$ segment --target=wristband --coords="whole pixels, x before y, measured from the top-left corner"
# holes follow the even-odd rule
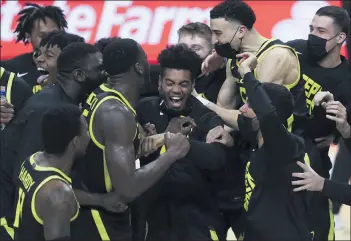
[[[196,97],[203,105],[207,106],[210,102],[210,101],[204,98],[199,95]]]

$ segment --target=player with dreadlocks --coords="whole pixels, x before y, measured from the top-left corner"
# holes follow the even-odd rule
[[[18,77],[22,77],[32,88],[37,83],[37,79],[41,74],[36,65],[35,57],[35,53],[39,46],[41,39],[48,35],[48,33],[57,30],[63,30],[67,28],[67,24],[63,10],[55,6],[42,6],[35,4],[26,3],[25,8],[18,13],[19,19],[18,17],[16,29],[14,31],[17,35],[17,42],[23,42],[26,46],[29,42],[32,46],[33,52],[23,54],[7,61],[2,62],[1,66],[10,71],[17,73]]]

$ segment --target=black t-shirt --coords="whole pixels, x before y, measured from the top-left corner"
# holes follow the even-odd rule
[[[27,100],[28,98],[32,96],[32,92],[30,87],[22,78],[18,78],[15,74],[10,72],[6,70],[2,67],[0,67],[0,86],[5,87],[6,89],[6,101],[13,105],[16,113],[24,104]]]
[[[36,66],[33,60],[33,53],[31,52],[32,53],[28,53],[20,55],[8,60],[0,62],[0,66],[4,67],[7,70],[16,73],[18,77],[22,77],[29,85],[32,90],[33,86],[37,85],[37,80],[40,75],[41,75]]]
[[[215,193],[213,189],[212,174],[223,166],[225,161],[225,147],[219,144],[208,144],[204,143],[209,130],[219,125],[223,125],[222,121],[216,114],[205,107],[196,98],[191,96],[188,103],[187,111],[185,111],[180,115],[193,117],[197,125],[189,136],[191,148],[187,156],[184,158],[175,162],[165,175],[155,186],[151,188],[142,196],[140,201],[147,210],[148,232],[148,239],[155,240],[184,240],[193,238],[196,232],[199,239],[206,240],[203,235],[209,234],[209,225],[216,229],[219,226],[218,219],[219,212]],[[155,125],[158,133],[163,133],[166,129],[170,120],[174,115],[166,112],[160,105],[162,101],[160,97],[151,97],[141,101],[137,108],[139,124],[143,125],[149,122]],[[163,148],[160,149],[146,158],[140,158],[141,166],[156,159],[162,151]]]
[[[1,196],[7,198],[1,202],[2,213],[12,210],[13,200],[14,189],[13,182],[13,177],[14,171],[18,170],[20,163],[32,154],[43,149],[41,134],[41,122],[43,115],[49,108],[62,103],[69,103],[76,104],[71,98],[67,96],[59,84],[56,84],[31,97],[13,119],[0,134],[0,146],[1,150],[0,154],[1,166]]]
[[[264,142],[262,146],[251,152],[246,168],[245,182],[246,186],[246,194],[244,207],[246,211],[247,218],[245,236],[244,240],[256,241],[257,240],[289,240],[293,241],[298,240],[312,240],[310,236],[308,225],[308,219],[306,207],[306,192],[301,192],[297,193],[293,192],[292,179],[292,172],[301,172],[301,168],[296,165],[296,160],[304,160],[305,154],[303,140],[297,136],[291,133],[283,126],[279,117],[274,107],[259,81],[255,79],[252,73],[247,73],[243,80],[247,95],[251,106],[255,112],[259,121],[261,131]]]
[[[305,83],[304,86],[306,99],[306,103],[311,119],[305,120],[298,124],[301,127],[303,127],[306,134],[305,139],[308,138],[306,141],[314,143],[314,138],[324,137],[333,134],[339,135],[336,129],[335,122],[326,118],[326,111],[321,107],[316,107],[313,100],[316,94],[321,91],[329,91],[334,95],[334,99],[341,102],[344,106],[348,106],[351,94],[351,75],[349,70],[348,61],[342,56],[340,56],[342,62],[334,68],[323,68],[308,58],[307,47],[307,40],[294,40],[287,43],[301,53],[300,58],[302,77]],[[324,177],[329,177],[329,171],[332,166],[328,155],[329,147],[322,149],[315,149],[317,150],[312,152],[313,144],[311,144],[308,151],[311,158],[313,169],[320,175]]]

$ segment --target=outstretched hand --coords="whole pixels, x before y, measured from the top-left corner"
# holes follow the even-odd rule
[[[351,129],[350,125],[347,121],[347,112],[346,107],[342,105],[339,101],[331,101],[326,104],[325,109],[327,114],[326,117],[327,118],[336,122],[336,127],[337,129],[343,137],[344,138],[350,138],[351,134]]]
[[[219,56],[215,50],[213,52],[207,56],[203,62],[201,67],[202,73],[202,75],[206,75],[206,76],[220,68],[224,67],[225,63],[223,57]]]
[[[302,179],[297,181],[292,181],[292,185],[296,186],[300,186],[301,187],[294,188],[293,191],[296,192],[304,190],[313,191],[321,191],[323,190],[324,182],[324,178],[320,177],[311,167],[299,161],[296,163],[302,168],[304,172],[302,173],[293,173],[292,176],[295,177]]]

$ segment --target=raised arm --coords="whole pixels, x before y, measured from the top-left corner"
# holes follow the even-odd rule
[[[38,215],[43,221],[43,227],[45,240],[49,241],[58,240],[70,240],[70,220],[77,212],[78,207],[76,202],[74,196],[73,192],[70,186],[62,181],[58,180],[53,180],[48,182],[43,188],[39,190],[35,204]]]
[[[237,93],[236,80],[233,76],[231,70],[231,61],[228,61],[226,65],[226,78],[218,94],[217,100],[217,104],[218,106],[223,107],[227,109],[232,109],[237,107],[236,98],[237,100]]]
[[[231,109],[227,109],[210,101],[205,99],[200,96],[195,97],[204,105],[209,109],[216,113],[223,121],[227,127],[229,132],[230,127],[231,128],[235,130],[238,130],[237,119],[238,119],[239,111],[237,110]]]
[[[260,123],[260,129],[264,140],[265,152],[271,157],[272,161],[280,160],[276,163],[286,165],[288,160],[289,164],[292,156],[295,152],[297,145],[296,141],[282,124],[274,106],[272,104],[270,99],[263,88],[261,82],[256,79],[250,69],[253,62],[256,62],[256,57],[251,54],[245,53],[238,56],[248,58],[242,62],[239,68],[240,73],[243,77],[244,83],[251,108],[253,109]]]
[[[116,193],[120,194],[122,202],[129,202],[133,200],[153,185],[163,176],[172,163],[186,155],[188,151],[188,141],[177,135],[177,139],[174,146],[170,146],[167,151],[153,162],[135,171],[135,164],[136,155],[133,144],[133,141],[136,129],[136,123],[133,115],[122,105],[113,101],[107,101],[102,104],[100,111],[97,112],[97,126],[101,128],[103,143],[105,146],[104,154],[107,162],[107,166],[110,174],[113,187]],[[167,134],[164,140],[167,146]]]
[[[237,122],[238,116],[240,112],[238,110],[230,109],[226,109],[215,104],[211,102],[207,102],[209,103],[205,106],[207,107],[211,110],[215,112],[224,122],[226,125],[235,130],[238,130],[238,126]]]

